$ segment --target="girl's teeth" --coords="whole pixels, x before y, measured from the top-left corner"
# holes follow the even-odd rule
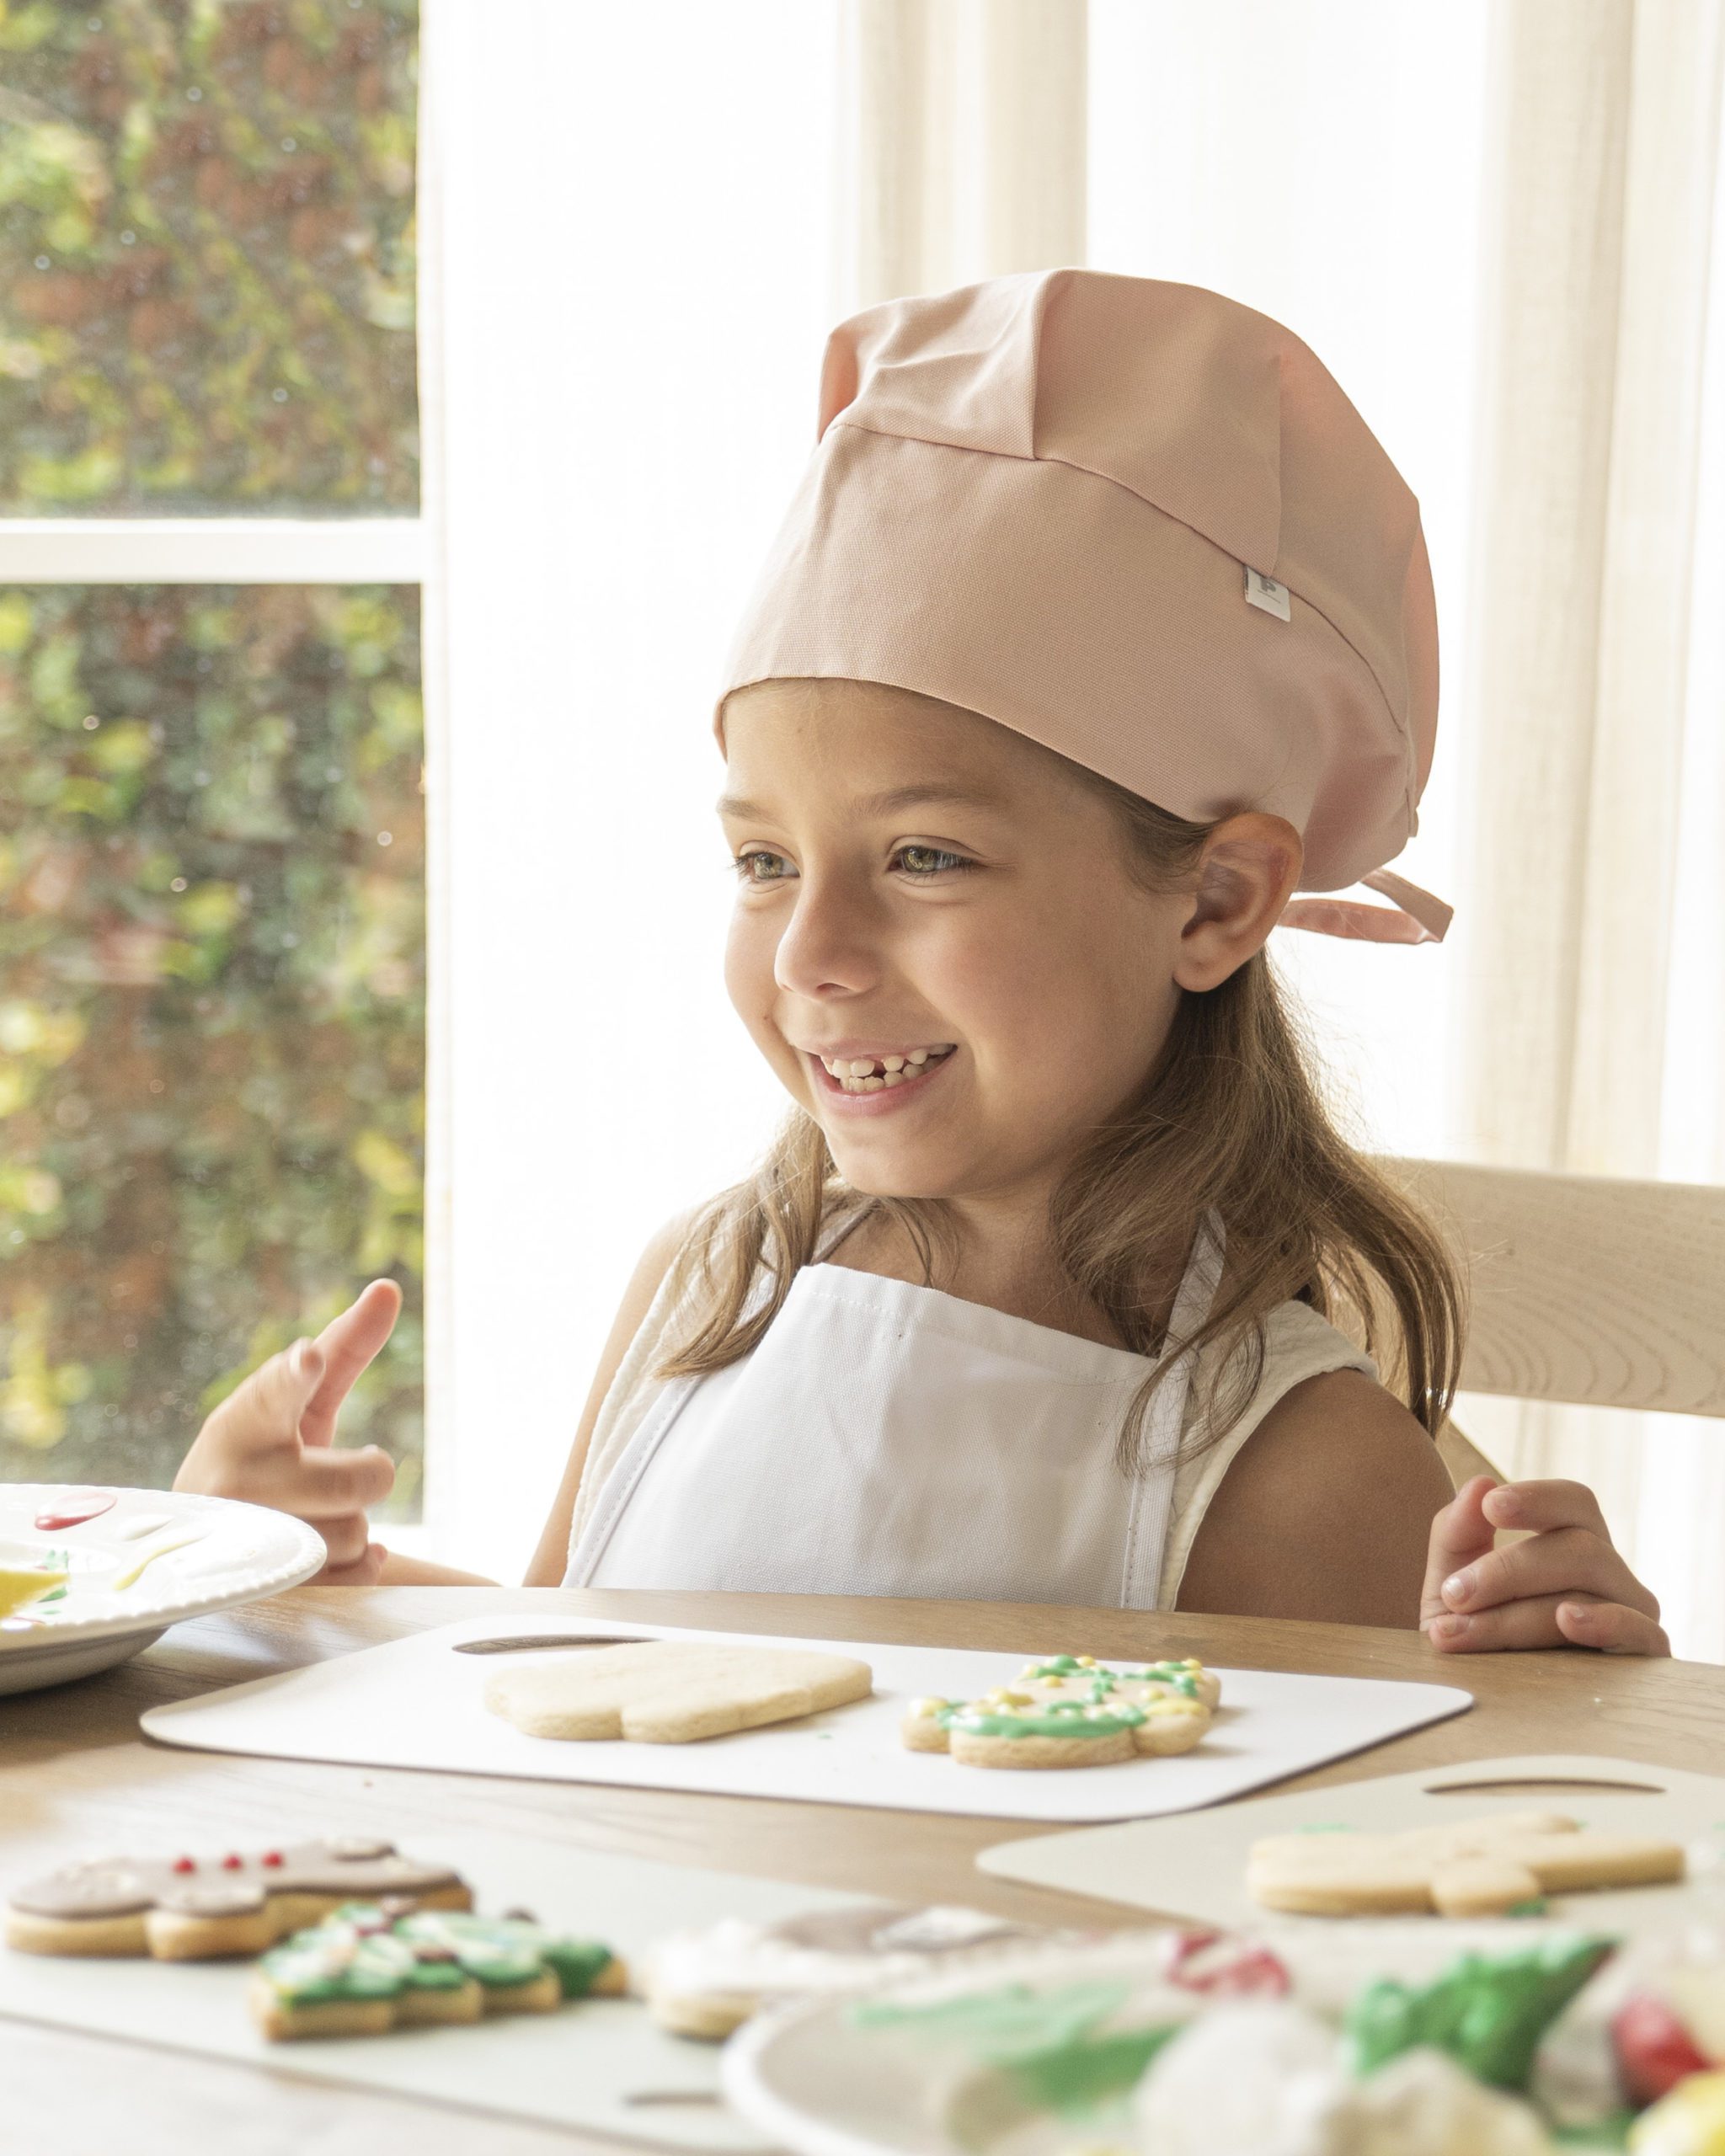
[[[876,1070],[876,1059],[833,1059],[825,1066],[845,1091],[868,1091],[899,1085],[918,1075],[932,1061],[940,1061],[949,1050],[946,1048],[933,1051],[925,1048],[879,1058],[880,1070]]]

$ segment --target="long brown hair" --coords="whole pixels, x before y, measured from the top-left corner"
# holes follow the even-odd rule
[[[1178,1350],[1221,1343],[1200,1418],[1212,1441],[1249,1401],[1262,1374],[1268,1314],[1285,1299],[1300,1299],[1364,1342],[1391,1385],[1435,1438],[1457,1385],[1463,1326],[1462,1283],[1440,1235],[1338,1129],[1322,1098],[1313,1055],[1262,950],[1211,991],[1183,992],[1165,1045],[1138,1093],[1087,1137],[1049,1199],[1049,1246],[1065,1279],[1107,1315],[1129,1349],[1163,1358],[1133,1397],[1119,1436],[1119,1460],[1129,1472],[1138,1465],[1145,1415]],[[793,1107],[756,1171],[701,1208],[672,1270],[673,1295],[687,1313],[681,1335],[654,1374],[708,1374],[750,1353],[773,1321],[798,1269],[812,1262],[828,1221],[872,1209],[904,1231],[932,1287],[937,1246],[950,1264],[958,1245],[945,1201],[861,1194],[842,1181],[818,1121]],[[1211,825],[1180,819],[1064,757],[1055,759],[1114,810],[1130,873],[1148,891],[1188,889]],[[1214,1208],[1225,1229],[1226,1264],[1205,1321],[1180,1342],[1166,1337],[1173,1290],[1206,1214]],[[770,1291],[746,1316],[744,1306],[762,1273]]]

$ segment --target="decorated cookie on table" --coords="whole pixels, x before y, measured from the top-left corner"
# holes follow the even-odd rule
[[[1109,1764],[1142,1756],[1167,1756],[1191,1750],[1208,1732],[1221,1689],[1217,1677],[1193,1658],[1118,1668],[1103,1665],[1092,1657],[1060,1654],[1028,1662],[1014,1682],[969,1700],[924,1698],[913,1702],[901,1725],[902,1741],[912,1751],[948,1752],[959,1764],[994,1768],[1047,1769]]]
[[[398,2026],[475,2022],[488,2015],[553,2010],[572,1999],[622,1993],[628,1980],[624,1964],[600,1942],[559,1935],[525,1917],[489,1919],[459,1912],[408,1908],[395,1901],[350,1904],[264,1953],[252,1977],[249,1997],[254,2020],[270,2040],[382,2034]]]
[[[1059,1951],[1114,1935],[1028,1925],[957,1905],[916,1908],[868,1903],[808,1913],[765,1926],[737,1918],[670,1935],[655,1945],[646,1958],[644,1990],[654,2019],[676,2035],[707,2040],[724,2038],[765,2005],[792,1999],[865,1991],[893,1982],[981,1965],[1002,1955]]]
[[[105,1859],[72,1865],[13,1890],[6,1911],[6,1942],[15,1950],[41,1955],[191,1960],[254,1955],[351,1901],[392,1896],[400,1906],[466,1911],[472,1904],[472,1891],[452,1868],[404,1856],[390,1841],[370,1836],[351,1836],[246,1852],[186,1853],[158,1860]]]

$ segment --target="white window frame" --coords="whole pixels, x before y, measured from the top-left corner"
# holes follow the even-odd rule
[[[206,518],[0,518],[0,584],[24,585],[266,584],[423,584],[425,524],[420,517],[323,519],[212,516]]]

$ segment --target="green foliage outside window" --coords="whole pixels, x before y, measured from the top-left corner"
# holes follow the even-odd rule
[[[197,511],[411,512],[418,496],[414,314],[415,0],[0,0],[0,508],[18,514],[170,514]]]
[[[344,1413],[344,1435],[385,1445],[402,1465],[393,1513],[415,1513],[421,1451],[424,870],[418,593],[405,589],[91,587],[0,589],[0,1478],[167,1483],[205,1413],[259,1361],[334,1315],[368,1278],[393,1274],[407,1294],[403,1322]],[[0,0],[0,515],[412,514],[418,502],[414,328],[415,0]]]
[[[344,1414],[344,1436],[382,1444],[403,1464],[393,1512],[415,1511],[420,1448],[425,871],[417,593],[398,588],[0,589],[0,1479],[168,1483],[204,1414],[257,1362],[334,1314],[370,1277],[393,1274],[408,1296],[402,1323]]]

